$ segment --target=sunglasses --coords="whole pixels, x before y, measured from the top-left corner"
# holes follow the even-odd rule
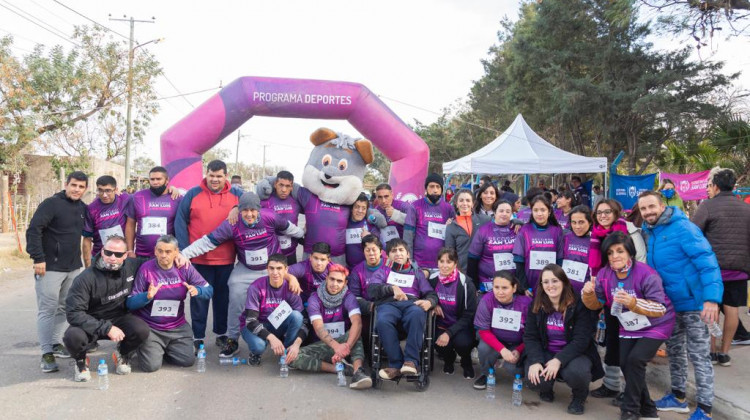
[[[117,258],[121,258],[128,252],[121,252],[113,251],[105,249],[102,249],[102,251],[103,255],[108,257],[113,256]]]

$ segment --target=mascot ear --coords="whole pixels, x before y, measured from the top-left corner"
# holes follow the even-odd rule
[[[369,164],[373,162],[374,154],[372,143],[368,140],[363,139],[355,141],[355,147],[361,155],[363,160],[365,164]]]
[[[310,140],[313,145],[318,146],[339,136],[333,131],[327,128],[320,128],[313,132],[310,137]]]

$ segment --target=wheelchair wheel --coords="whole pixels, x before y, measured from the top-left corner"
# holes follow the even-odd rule
[[[426,391],[429,387],[430,383],[430,377],[425,375],[423,379],[415,382],[416,386],[416,389],[421,392],[422,392]]]

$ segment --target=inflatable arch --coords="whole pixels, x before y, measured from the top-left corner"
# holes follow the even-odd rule
[[[167,168],[172,185],[188,188],[198,184],[203,177],[201,155],[254,116],[346,120],[366,138],[370,140],[392,163],[389,178],[395,197],[411,201],[422,195],[429,159],[429,149],[423,140],[415,133],[373,93],[361,84],[347,82],[257,77],[242,77],[232,82],[162,134],[161,139],[161,152],[162,164]]]

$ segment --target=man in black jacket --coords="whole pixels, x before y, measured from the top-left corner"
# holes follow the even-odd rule
[[[139,266],[148,259],[127,258],[127,247],[125,239],[119,236],[112,236],[103,244],[102,251],[93,258],[92,264],[74,279],[66,300],[67,319],[70,325],[63,338],[66,347],[76,362],[75,380],[81,382],[90,380],[91,376],[86,362],[86,351],[89,345],[100,339],[108,339],[119,344],[112,356],[115,364],[115,373],[122,375],[130,373],[131,369],[129,363],[130,356],[148,337],[150,330],[147,324],[140,318],[129,313],[126,306],[127,297],[131,294],[134,279]]]
[[[61,343],[62,335],[65,329],[65,308],[64,304],[68,290],[73,280],[80,272],[82,266],[81,257],[81,237],[86,205],[80,200],[87,188],[88,177],[85,173],[77,171],[68,175],[64,190],[44,200],[33,215],[26,233],[27,251],[34,263],[35,285],[38,306],[37,323],[38,336],[42,352],[41,368],[43,372],[53,372],[59,369],[54,356],[70,357]]]

